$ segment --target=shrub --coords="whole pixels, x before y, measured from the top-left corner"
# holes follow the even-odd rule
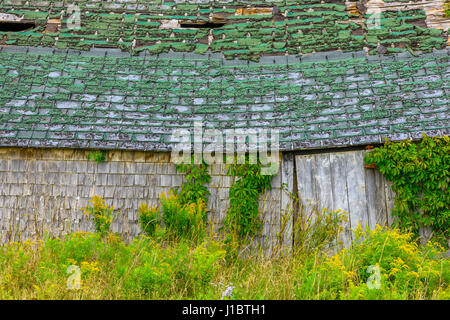
[[[358,228],[351,248],[343,249],[333,256],[308,255],[302,265],[298,268],[295,278],[295,293],[297,299],[428,299],[448,295],[448,283],[450,279],[450,261],[441,258],[442,249],[439,245],[430,243],[425,247],[419,247],[413,240],[411,233],[403,234],[397,229],[384,228],[377,226],[376,230]],[[371,288],[367,283],[375,273],[371,271],[370,266],[376,266],[380,269],[379,280],[379,288]]]
[[[173,239],[180,238],[185,238],[193,240],[201,239],[205,235],[206,206],[204,202],[201,198],[198,198],[196,202],[188,204],[184,204],[180,203],[179,198],[171,190],[167,195],[161,194],[161,204],[162,218],[167,230],[168,236]]]
[[[208,202],[208,197],[210,194],[208,188],[204,185],[210,182],[211,177],[208,171],[208,165],[203,161],[201,165],[187,164],[182,164],[176,165],[177,171],[181,173],[185,173],[185,180],[182,184],[177,193],[179,201],[182,205],[187,204],[196,203],[198,199],[202,199],[205,204]]]
[[[106,159],[106,151],[101,151],[97,150],[97,151],[90,152],[88,155],[88,160],[93,160],[98,163],[101,163],[105,161]]]
[[[176,165],[176,169],[180,172],[185,174],[185,178],[179,190],[171,190],[167,195],[161,194],[160,198],[161,204],[160,209],[156,207],[151,208],[145,204],[141,204],[138,214],[141,228],[146,235],[152,237],[168,238],[172,240],[184,238],[184,239],[197,240],[202,239],[205,234],[207,215],[207,210],[206,205],[208,200],[209,190],[203,185],[209,182],[211,178],[207,169],[207,165],[203,162],[201,165],[187,164],[182,164]],[[163,222],[165,225],[165,229],[158,229]]]
[[[329,211],[328,209],[324,209],[321,211],[316,208],[309,210],[305,208],[301,208],[295,220],[294,229],[295,240],[294,241],[296,249],[305,252],[312,252],[315,250],[321,250],[331,246],[339,244],[338,239],[340,234],[343,230],[343,223],[348,221],[347,213],[340,210],[334,211]]]
[[[225,244],[220,241],[207,240],[197,245],[190,241],[170,242],[158,242],[144,235],[127,245],[109,233],[106,241],[96,233],[79,232],[60,239],[46,236],[42,241],[4,244],[0,246],[0,299],[204,299],[320,299],[449,299],[450,262],[442,256],[442,248],[432,242],[422,248],[414,242],[411,234],[403,234],[399,230],[378,227],[374,231],[357,229],[352,246],[333,255],[317,250],[306,253],[302,251],[294,251],[289,255],[270,257],[255,254],[226,261]],[[81,290],[71,290],[67,288],[67,269],[71,264],[81,268]],[[377,265],[380,269],[380,289],[371,289],[366,283],[373,274],[367,273],[367,267]]]
[[[351,252],[353,262],[355,267],[358,268],[358,276],[361,281],[365,283],[369,276],[366,270],[371,265],[378,265],[380,269],[382,281],[390,290],[406,292],[407,298],[423,298],[430,297],[433,293],[431,288],[437,289],[444,283],[448,283],[450,279],[450,261],[441,258],[444,250],[439,244],[431,241],[425,246],[420,246],[415,242],[413,233],[401,233],[399,229],[395,229],[384,228],[377,226],[375,230],[358,228],[355,233],[355,238]]]
[[[221,244],[217,242],[209,241],[211,242],[205,242],[200,245],[196,247],[193,253],[193,260],[192,267],[190,271],[190,277],[196,282],[203,285],[208,285],[214,275],[217,271],[219,262],[226,257],[226,251],[223,249]]]
[[[113,215],[114,207],[106,204],[105,200],[98,196],[94,196],[89,202],[92,204],[86,206],[82,208],[84,215],[89,215],[93,217],[96,232],[102,237],[103,237],[110,232],[110,227],[116,217],[118,213]]]
[[[137,292],[141,292],[147,296],[161,298],[164,294],[168,294],[172,290],[171,294],[174,294],[173,290],[177,291],[181,295],[193,295],[199,291],[203,291],[207,289],[212,278],[216,273],[225,253],[221,248],[220,243],[210,242],[205,242],[196,246],[192,246],[184,242],[175,243],[168,247],[164,248],[158,244],[153,242],[151,243],[146,243],[145,248],[138,258],[137,265],[125,282],[125,287]]]
[[[138,215],[140,224],[142,230],[146,235],[151,237],[154,236],[157,228],[161,223],[161,215],[160,210],[157,206],[150,207],[149,205],[142,203],[139,207]]]

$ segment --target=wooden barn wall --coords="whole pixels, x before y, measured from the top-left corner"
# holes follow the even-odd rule
[[[121,234],[127,241],[141,233],[137,214],[140,203],[147,203],[151,205],[159,205],[159,197],[161,193],[167,193],[170,189],[181,185],[184,176],[178,173],[170,159],[170,153],[109,151],[105,162],[99,163],[88,160],[89,151],[54,149],[50,150],[9,148],[0,148],[0,244],[10,241],[40,238],[45,230],[58,237],[76,231],[94,231],[93,224],[89,217],[82,214],[81,208],[87,205],[92,196],[97,195],[105,199],[108,204],[114,206],[120,213],[117,219],[112,226],[112,230]],[[208,204],[210,226],[217,230],[229,207],[229,189],[234,181],[228,176],[224,165],[210,165],[211,181],[208,186],[211,193]],[[281,175],[272,181],[272,189],[260,197],[261,216],[264,220],[262,236],[254,241],[269,249],[275,242],[279,226],[281,187]]]

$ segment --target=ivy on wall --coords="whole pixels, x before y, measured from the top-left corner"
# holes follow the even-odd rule
[[[365,160],[367,164],[376,164],[387,180],[393,182],[393,189],[396,193],[393,216],[399,217],[397,223],[400,228],[410,230],[418,236],[420,227],[432,227],[432,238],[445,246],[450,236],[450,194],[448,190],[450,179],[450,140],[448,136],[440,137],[429,137],[424,134],[420,143],[416,143],[409,140],[394,143],[388,140],[384,146],[375,149],[366,155]]]
[[[180,188],[177,193],[180,200],[182,204],[189,204],[197,202],[199,198],[206,204],[208,200],[210,193],[208,189],[205,185],[209,183],[211,179],[211,177],[209,173],[207,164],[204,161],[201,165],[187,164],[182,164],[176,165],[176,168],[179,173],[184,173],[185,182],[183,182]]]
[[[229,193],[230,203],[230,207],[224,220],[224,226],[226,230],[238,236],[243,239],[249,236],[255,236],[261,231],[262,223],[258,217],[259,209],[259,195],[271,189],[272,175],[261,175],[261,165],[258,161],[258,164],[235,164],[227,166],[227,175],[238,178],[231,187]]]

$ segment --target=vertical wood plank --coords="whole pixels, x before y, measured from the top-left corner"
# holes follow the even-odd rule
[[[392,182],[386,181],[385,182],[385,187],[387,215],[388,226],[391,226],[394,221],[394,219],[392,215],[392,213],[394,206],[394,201],[395,193],[392,189]]]
[[[304,209],[312,208],[317,201],[315,189],[315,184],[314,177],[316,173],[315,170],[315,155],[302,155],[296,157],[296,161],[297,177],[298,184],[299,200],[301,204]]]
[[[376,194],[377,196],[376,184],[375,169],[364,169],[365,176],[366,194],[367,206],[367,210],[368,218],[367,216],[368,224],[370,229],[374,229],[377,222],[376,221],[377,212],[381,206],[377,203]]]
[[[316,191],[317,200],[318,208],[321,212],[325,208],[333,211],[332,192],[331,179],[330,158],[329,153],[324,153],[322,154],[317,154],[315,157],[315,173],[313,177],[314,179],[314,184]]]
[[[353,152],[349,154],[347,166],[348,169],[347,178],[349,206],[351,221],[351,228],[354,229],[358,226],[358,222],[364,228],[367,223],[367,206],[363,163],[362,152]]]
[[[374,174],[375,182],[375,199],[377,208],[376,213],[375,219],[375,223],[381,226],[388,226],[388,209],[386,205],[385,181],[385,179],[382,175],[378,170],[373,170]]]
[[[295,157],[296,164],[297,178],[299,205],[298,216],[294,220],[294,226],[295,226],[297,218],[305,219],[308,217],[310,217],[314,210],[317,205],[316,186],[315,179],[314,177],[316,173],[315,160],[315,155],[303,155]],[[294,229],[294,243],[295,241],[295,231]],[[313,221],[315,216],[312,216]]]
[[[347,162],[348,152],[343,152],[341,153],[334,153],[330,154],[330,166],[332,186],[332,190],[333,210],[337,210],[341,209],[345,212],[349,213],[348,190],[347,182],[346,178],[347,174]],[[350,215],[348,214],[348,221],[344,222],[343,226],[344,230],[339,239],[339,240],[343,242],[345,247],[349,246],[352,240],[351,223],[350,219]]]
[[[289,193],[293,193],[298,190],[294,190],[294,163],[295,159],[293,153],[283,153],[282,157],[281,180],[282,185],[284,185],[286,190],[281,190],[281,211],[282,217],[279,222],[278,227],[280,231],[280,239],[283,239],[283,245],[288,249],[292,249],[293,239],[293,216],[292,212],[294,209],[293,199]]]

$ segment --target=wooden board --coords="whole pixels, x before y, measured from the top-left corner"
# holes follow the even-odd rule
[[[347,168],[346,153],[340,152],[342,153],[334,153],[330,154],[330,169],[331,173],[330,178],[332,187],[333,209],[342,210],[347,213],[349,213],[348,188],[346,179],[341,179],[336,177],[346,177]],[[348,221],[343,224],[344,231],[341,235],[339,241],[343,242],[346,247],[348,247],[352,241],[351,222],[349,214],[348,216]]]
[[[280,222],[280,237],[283,236],[282,242],[285,247],[289,249],[293,248],[292,247],[293,235],[293,215],[291,212],[295,209],[292,196],[289,194],[295,192],[294,187],[294,158],[293,154],[283,154],[282,160],[281,179],[281,183],[285,185],[285,190],[281,190],[281,208],[283,217]]]
[[[360,225],[364,227],[368,222],[367,205],[365,187],[365,177],[363,163],[363,157],[362,152],[349,152],[347,159],[347,172],[346,176],[347,182],[349,205],[349,211],[351,219],[351,227],[353,230]],[[335,177],[338,179],[344,177]]]

